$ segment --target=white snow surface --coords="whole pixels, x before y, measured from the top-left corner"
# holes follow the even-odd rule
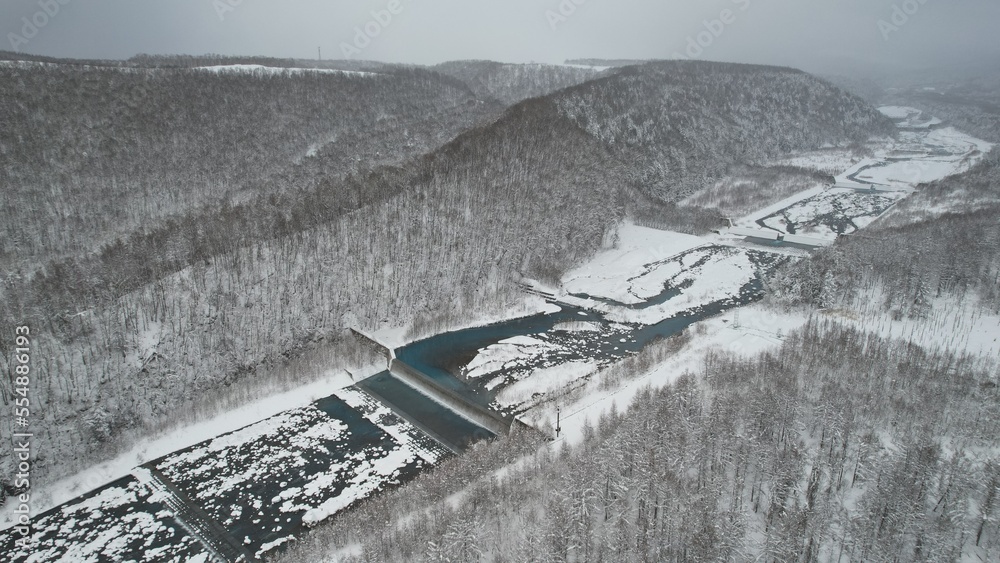
[[[924,118],[924,112],[916,108],[901,106],[884,106],[877,109],[885,116],[898,122],[901,127],[912,128],[925,129],[940,125],[943,123],[939,118],[933,117]]]
[[[952,352],[987,358],[1000,358],[1000,316],[983,305],[974,297],[960,299],[953,297],[942,297],[931,299],[926,316],[894,319],[884,313],[881,308],[889,291],[883,287],[877,287],[844,309],[822,311],[825,316],[886,338],[906,340],[929,350],[948,350]]]
[[[496,402],[505,407],[525,404],[534,397],[548,395],[567,389],[574,383],[595,372],[599,364],[593,360],[572,360],[564,363],[535,370],[530,376],[515,382],[505,387],[497,394]]]
[[[794,225],[794,234],[832,242],[840,235],[833,227],[847,225],[845,235],[866,226],[881,216],[897,202],[911,193],[918,184],[932,182],[966,171],[980,161],[992,148],[991,144],[961,132],[952,127],[933,129],[900,131],[898,140],[887,139],[872,148],[875,156],[856,161],[845,171],[836,177],[836,187],[821,187],[805,191],[734,221],[735,227],[759,229],[762,221],[768,229],[790,235],[789,221]],[[800,155],[784,162],[828,172],[829,157],[837,152],[817,151]],[[887,115],[903,117],[921,112],[913,108],[887,107],[882,108]],[[862,193],[850,188],[866,189],[874,184],[878,190]],[[826,220],[816,220],[825,216]]]
[[[655,268],[645,272],[647,266],[665,260],[684,252],[707,244],[706,240],[695,236],[643,227],[625,222],[619,229],[619,242],[616,248],[602,251],[586,264],[567,273],[562,280],[562,288],[567,293],[578,293],[612,300],[625,304],[638,304],[661,293],[666,278],[678,272]]]
[[[276,75],[309,73],[324,74],[333,74],[353,76],[375,76],[377,73],[359,71],[353,71],[334,69],[310,68],[296,68],[272,67],[256,64],[234,64],[230,65],[219,65],[195,67],[196,70],[207,71],[217,73],[251,74],[260,75]]]
[[[857,176],[860,181],[898,188],[911,188],[918,184],[940,180],[949,176],[967,171],[992,149],[992,144],[961,132],[952,127],[944,127],[939,129],[923,131],[901,131],[897,141],[890,142],[876,150],[874,159],[866,159],[837,177],[838,182],[851,183],[848,177],[864,167],[877,163],[884,166],[869,168]]]
[[[477,379],[502,370],[520,367],[527,364],[529,360],[546,352],[557,348],[554,344],[527,336],[519,336],[506,339],[482,349],[478,355],[466,366],[466,378]],[[487,389],[492,389],[498,381],[493,384],[487,384]]]
[[[884,106],[877,108],[882,114],[891,119],[905,119],[914,114],[922,114],[921,110],[915,108],[903,106]]]
[[[770,166],[792,166],[814,170],[833,175],[839,174],[857,164],[862,159],[855,155],[853,150],[844,148],[830,148],[820,150],[797,153],[769,162]]]
[[[663,292],[666,285],[676,288],[683,287],[679,295],[659,304],[635,309],[570,295],[560,295],[559,299],[569,304],[601,312],[611,322],[653,325],[684,312],[693,310],[714,302],[738,296],[741,289],[756,276],[756,268],[745,249],[707,246],[707,240],[681,234],[654,230],[649,236],[668,242],[644,257],[642,252],[632,252],[623,248],[626,258],[622,267],[606,266],[584,266],[578,272],[591,272],[594,277],[571,277],[573,273],[567,275],[573,287],[593,297],[608,299],[627,305],[645,302]],[[681,260],[667,260],[659,256],[677,257],[668,253],[686,246],[688,251]],[[607,262],[606,256],[598,256],[595,262]],[[670,249],[661,253],[659,249]]]

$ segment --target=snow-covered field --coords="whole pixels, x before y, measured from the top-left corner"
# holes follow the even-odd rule
[[[589,376],[609,359],[587,349],[586,343],[602,340],[609,344],[614,338],[610,331],[599,329],[586,335],[552,334],[513,337],[483,348],[479,353],[465,368],[467,378],[490,390],[498,390],[495,403],[504,410],[520,408],[550,394],[566,390]]]
[[[901,131],[898,139],[876,149],[874,159],[864,160],[837,177],[838,184],[854,184],[887,186],[894,189],[908,189],[920,184],[939,180],[951,175],[965,172],[975,164],[992,148],[991,144],[961,132],[951,126],[931,130],[911,131]]]
[[[903,106],[884,106],[877,109],[887,117],[895,121],[901,127],[920,129],[929,128],[940,125],[943,123],[940,119],[932,116],[924,118],[923,111],[915,108]]]
[[[565,301],[605,313],[605,318],[613,322],[647,325],[653,325],[682,314],[693,312],[707,305],[741,297],[758,277],[766,255],[761,252],[739,248],[712,245],[689,250],[669,259],[644,265],[640,275],[624,281],[629,295],[648,295],[647,300],[640,305],[629,307],[607,302],[594,302],[589,299],[569,296]],[[607,299],[614,299],[606,295],[591,295]],[[660,303],[664,293],[669,293],[669,297]]]
[[[783,313],[755,303],[699,322],[692,329],[698,335],[676,353],[645,373],[639,374],[620,385],[607,386],[598,376],[587,382],[587,387],[568,401],[540,402],[521,415],[521,419],[537,428],[554,428],[557,408],[561,409],[561,435],[550,447],[556,452],[563,440],[578,445],[584,438],[586,425],[596,426],[602,415],[613,410],[622,413],[633,401],[635,396],[647,387],[659,388],[672,383],[686,373],[698,371],[706,354],[724,351],[749,357],[780,346],[784,335],[804,325],[809,319],[808,315],[798,312]]]
[[[622,304],[638,304],[661,293],[666,279],[677,272],[655,266],[684,252],[707,244],[705,240],[694,236],[648,228],[626,223],[619,228],[619,241],[616,248],[603,251],[586,264],[567,273],[562,279],[562,289],[569,294],[584,294],[615,301]]]
[[[991,144],[960,132],[952,127],[928,128],[900,131],[898,140],[887,139],[882,145],[873,146],[874,157],[860,160],[849,158],[846,151],[828,150],[798,155],[781,162],[829,173],[831,164],[841,158],[841,163],[852,162],[847,170],[836,176],[836,186],[809,190],[734,221],[734,226],[740,229],[759,229],[765,232],[804,236],[831,244],[840,234],[850,234],[866,226],[884,214],[921,184],[964,172],[974,165],[992,148]],[[886,107],[882,111],[890,117],[901,121],[900,126],[909,128],[920,112],[912,108]],[[933,120],[921,120],[920,123],[941,124]]]
[[[336,69],[281,67],[272,67],[256,64],[233,64],[231,65],[222,65],[195,67],[196,70],[207,71],[217,73],[250,74],[264,76],[273,75],[313,73],[320,74],[332,74],[354,76],[374,76],[378,73],[359,71],[340,70]]]
[[[563,280],[563,292],[558,295],[560,301],[601,312],[611,322],[651,325],[709,304],[736,297],[758,276],[762,262],[769,261],[764,253],[746,249],[709,244],[704,238],[625,224],[620,228],[618,248],[602,252],[589,263],[566,274]]]

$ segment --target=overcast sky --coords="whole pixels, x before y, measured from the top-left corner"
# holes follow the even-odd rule
[[[704,59],[789,65],[814,70],[848,69],[853,65],[943,66],[966,60],[1000,57],[997,25],[1000,21],[1000,0],[333,0],[0,0],[0,28],[5,38],[4,49],[44,55],[80,58],[127,58],[138,53],[257,55],[314,59],[320,46],[325,58],[351,58],[426,64],[459,59],[488,59],[512,62],[561,62],[569,58],[669,58],[692,55]]]

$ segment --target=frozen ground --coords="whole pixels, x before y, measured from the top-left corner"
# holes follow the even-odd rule
[[[601,312],[608,321],[644,325],[652,325],[687,311],[691,311],[712,303],[739,296],[757,277],[761,267],[774,259],[770,254],[747,249],[715,245],[700,237],[625,224],[620,228],[618,248],[602,252],[587,264],[566,274],[563,279],[563,290],[557,296],[560,301]]]
[[[562,279],[562,288],[566,294],[584,294],[612,300],[624,304],[637,304],[660,293],[664,282],[671,274],[664,268],[657,268],[652,265],[666,261],[684,252],[707,244],[706,240],[694,236],[648,228],[626,223],[619,228],[619,242],[616,248],[603,251],[586,264],[567,273]]]
[[[566,302],[601,312],[607,320],[619,323],[653,325],[684,313],[690,313],[710,304],[741,297],[759,277],[759,272],[776,258],[764,252],[726,246],[709,245],[688,250],[670,258],[645,264],[637,270],[618,272],[622,279],[619,284],[609,285],[607,278],[590,288],[598,293],[575,294],[559,297]],[[641,301],[632,300],[620,301],[618,297],[639,297]]]
[[[912,114],[921,114],[922,111],[914,108],[901,106],[884,106],[877,109],[884,115],[889,118],[895,120],[900,120],[907,119]]]
[[[837,177],[838,183],[885,186],[895,189],[908,189],[920,184],[939,180],[948,176],[964,172],[976,163],[992,148],[991,144],[961,132],[952,127],[945,127],[937,129],[922,131],[900,131],[898,140],[890,142],[875,151],[875,158],[862,161]]]
[[[494,404],[502,410],[509,411],[521,410],[553,393],[562,392],[585,380],[599,367],[611,361],[614,355],[601,353],[601,347],[612,347],[615,341],[627,336],[626,332],[602,327],[595,331],[589,331],[585,334],[559,331],[532,336],[520,336],[503,340],[480,350],[474,359],[465,367],[465,377],[472,382],[497,393]]]

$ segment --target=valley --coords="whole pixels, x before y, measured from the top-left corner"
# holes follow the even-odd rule
[[[690,366],[719,345],[743,354],[770,348],[807,322],[807,318],[755,305],[768,294],[766,281],[780,268],[809,257],[808,250],[823,247],[876,221],[921,183],[968,171],[991,146],[953,131],[912,133],[874,153],[892,155],[892,166],[921,172],[909,182],[884,174],[885,191],[837,185],[807,190],[770,207],[733,221],[733,227],[697,236],[641,227],[627,221],[618,225],[612,242],[586,263],[565,273],[557,285],[525,278],[520,282],[537,296],[545,296],[542,313],[444,333],[409,342],[400,341],[399,331],[375,331],[375,338],[393,343],[392,356],[475,405],[512,417],[549,439],[580,441],[581,432],[612,404],[628,405],[638,383],[608,381],[620,363],[666,344],[669,350],[661,361]],[[371,367],[353,386],[329,388],[330,396],[144,463],[111,484],[54,508],[40,517],[36,555],[22,554],[24,562],[70,556],[86,559],[142,539],[149,561],[177,561],[263,557],[360,501],[411,481],[416,475],[494,435],[387,373]],[[87,510],[116,520],[126,514],[137,522],[134,536],[109,537],[112,522],[97,516],[76,524],[78,530],[68,539],[63,529],[67,517]],[[816,244],[776,241],[747,230],[753,227],[816,239]],[[681,373],[675,371],[646,385],[671,385]],[[12,533],[0,537],[5,550],[14,554]],[[882,161],[855,166],[854,171],[885,168]],[[177,508],[178,504],[198,507],[198,517]],[[558,429],[552,427],[556,408],[560,410]],[[942,145],[941,138],[960,141]]]

